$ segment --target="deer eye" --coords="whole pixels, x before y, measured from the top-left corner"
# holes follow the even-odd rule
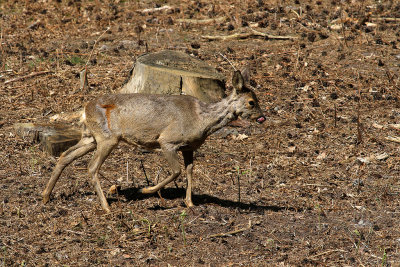
[[[255,104],[254,101],[251,100],[247,103],[252,107],[254,107]]]

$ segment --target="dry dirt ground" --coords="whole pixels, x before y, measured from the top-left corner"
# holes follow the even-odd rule
[[[313,0],[203,1],[99,1],[58,0],[16,1],[0,1],[1,40],[0,149],[0,266],[7,266],[268,266],[400,266],[400,192],[399,137],[400,109],[399,78],[400,56],[400,5],[394,1]],[[55,114],[79,110],[84,103],[96,96],[117,91],[126,78],[137,55],[164,49],[183,51],[204,60],[226,76],[229,87],[232,68],[227,59],[238,69],[249,64],[252,76],[251,84],[255,89],[268,120],[261,126],[251,124],[211,136],[195,155],[194,208],[189,210],[183,203],[185,182],[184,177],[161,191],[161,195],[141,196],[135,191],[147,184],[142,165],[150,182],[168,175],[166,164],[158,153],[148,153],[123,145],[114,151],[103,167],[102,188],[107,191],[113,183],[122,186],[119,195],[108,195],[113,213],[104,215],[86,175],[89,154],[65,169],[47,205],[42,204],[40,195],[57,160],[43,153],[38,144],[15,135],[13,124],[17,122],[46,122]],[[222,36],[253,31],[297,38],[285,40],[248,35],[241,39],[209,40],[204,35]],[[82,91],[79,86],[79,72],[87,65],[90,88]],[[172,8],[145,11],[166,5]]]

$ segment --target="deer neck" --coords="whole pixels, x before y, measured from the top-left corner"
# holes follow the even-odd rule
[[[223,99],[219,102],[207,105],[206,109],[202,110],[201,115],[203,118],[203,124],[205,132],[207,136],[222,128],[232,121],[237,119],[238,115],[236,113],[236,108],[239,103],[239,99],[236,92],[232,92],[229,96]]]

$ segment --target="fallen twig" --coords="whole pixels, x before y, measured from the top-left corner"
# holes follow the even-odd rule
[[[151,14],[156,12],[168,10],[172,10],[173,8],[171,6],[165,5],[161,7],[151,8],[140,10],[136,11],[142,14]]]
[[[198,24],[202,24],[217,23],[221,23],[223,22],[228,18],[224,16],[222,17],[206,19],[199,19],[201,20],[193,19],[178,19],[175,21],[183,23]]]
[[[318,184],[306,184],[304,185],[309,186],[324,187],[332,187],[332,185],[328,185]]]
[[[291,40],[299,38],[296,36],[285,36],[273,35],[257,31],[253,29],[252,30],[253,34],[257,36],[261,36],[265,37],[269,39],[284,40]]]
[[[311,258],[316,258],[320,256],[336,252],[349,252],[341,249],[336,249],[334,250],[329,250],[315,255],[310,257]]]
[[[22,80],[29,78],[50,73],[52,73],[52,71],[42,71],[38,72],[35,72],[24,76],[18,77],[5,81],[4,84],[7,84]]]
[[[84,235],[84,233],[82,232],[69,230],[67,229],[64,231],[71,233],[79,235]]]
[[[295,36],[282,36],[272,35],[254,30],[255,29],[250,29],[253,31],[249,33],[236,33],[231,35],[221,36],[212,36],[206,35],[202,36],[202,38],[210,40],[223,40],[223,41],[227,40],[238,39],[244,39],[256,36],[259,36],[264,37],[268,39],[285,40],[291,40],[299,38]]]
[[[400,18],[384,17],[373,17],[370,19],[377,21],[383,21],[392,22],[396,22],[400,21]]]
[[[211,238],[218,237],[223,237],[235,234],[248,230],[252,227],[251,220],[249,220],[249,223],[247,227],[242,228],[235,230],[224,233],[214,234],[207,237]]]
[[[214,36],[206,35],[202,36],[202,38],[210,40],[221,40],[226,41],[224,40],[241,39],[245,39],[250,37],[253,35],[250,33],[235,33],[235,34],[223,36]]]
[[[398,143],[400,143],[400,137],[395,137],[389,136],[385,138],[386,140]]]

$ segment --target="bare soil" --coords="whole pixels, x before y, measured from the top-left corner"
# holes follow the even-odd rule
[[[269,266],[400,266],[400,155],[400,144],[387,137],[400,138],[399,68],[400,64],[400,5],[395,1],[337,1],[333,0],[285,1],[161,1],[72,1],[9,1],[0,1],[1,37],[0,86],[0,266]],[[85,102],[99,95],[116,92],[126,79],[137,55],[163,49],[179,50],[193,55],[216,67],[229,81],[233,69],[224,56],[238,69],[250,65],[252,77],[250,83],[255,89],[268,120],[261,126],[251,124],[211,136],[195,155],[194,208],[189,210],[183,203],[185,179],[180,179],[158,194],[147,196],[137,194],[136,190],[147,185],[144,169],[150,184],[167,176],[168,169],[160,154],[141,151],[123,144],[113,152],[102,168],[102,187],[106,192],[114,183],[122,187],[118,194],[108,194],[113,213],[104,215],[88,180],[86,169],[90,154],[67,167],[55,188],[50,203],[43,206],[40,195],[57,160],[43,153],[38,144],[15,135],[13,124],[19,122],[46,122],[55,114],[79,110]],[[252,29],[273,35],[299,37],[292,40],[278,40],[253,35],[243,39],[207,40],[202,35],[228,35],[250,31]],[[89,88],[80,91],[79,72],[87,65]],[[137,11],[167,5],[173,9],[144,14]],[[203,20],[215,18],[218,22],[192,23],[181,19]],[[23,76],[45,72],[40,75]]]

